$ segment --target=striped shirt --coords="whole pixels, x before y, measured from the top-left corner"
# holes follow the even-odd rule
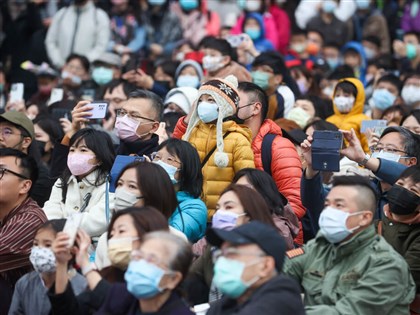
[[[29,255],[32,247],[35,232],[40,225],[48,220],[44,212],[33,199],[27,198],[22,204],[15,208],[5,217],[0,226],[0,277],[7,282],[13,287],[18,279],[24,274],[31,270],[31,265],[29,259]]]

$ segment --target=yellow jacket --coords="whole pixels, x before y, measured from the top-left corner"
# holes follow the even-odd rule
[[[341,114],[334,103],[334,114],[326,119],[329,122],[335,125],[340,129],[345,130],[350,130],[353,128],[362,145],[364,151],[369,153],[368,143],[367,139],[364,134],[360,133],[361,123],[364,120],[370,120],[370,118],[363,114],[363,110],[365,101],[365,94],[363,85],[361,81],[355,78],[344,78],[346,79],[341,79],[338,83],[345,81],[353,84],[357,88],[357,93],[354,106],[349,113],[345,114]]]
[[[203,177],[204,181],[203,186],[203,200],[207,206],[208,210],[208,221],[210,221],[215,211],[216,204],[222,191],[230,184],[236,172],[244,168],[254,168],[254,157],[251,145],[252,140],[251,131],[247,128],[241,127],[232,121],[227,121],[223,123],[223,136],[227,131],[231,132],[224,138],[224,152],[228,154],[229,158],[229,163],[227,167],[223,168],[217,167],[214,161],[215,150],[202,169]],[[207,155],[216,145],[216,124],[207,124],[200,122],[192,132],[189,141],[197,150],[202,162]]]

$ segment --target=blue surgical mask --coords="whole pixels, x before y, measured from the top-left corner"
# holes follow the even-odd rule
[[[333,70],[335,70],[338,66],[340,63],[340,59],[338,58],[327,58],[326,61],[329,67]]]
[[[372,49],[368,47],[363,47],[364,49],[365,55],[368,60],[371,60],[375,58],[375,51]]]
[[[230,259],[224,257],[220,257],[216,262],[214,266],[214,274],[213,281],[216,287],[224,294],[231,298],[237,298],[242,295],[252,284],[258,281],[259,277],[257,276],[253,279],[247,283],[242,280],[242,275],[246,266],[245,263],[236,260]]]
[[[417,50],[416,45],[409,43],[407,44],[406,45],[406,50],[407,58],[411,60],[415,58],[417,54]]]
[[[369,8],[370,6],[370,0],[356,0],[356,4],[358,9],[364,10]]]
[[[218,107],[216,103],[203,102],[199,102],[197,110],[197,113],[201,121],[205,123],[209,123],[217,119],[218,117]]]
[[[186,11],[190,11],[198,8],[199,2],[198,4],[198,0],[179,0],[179,3],[182,9]]]
[[[166,0],[148,0],[148,3],[153,6],[160,6],[164,4],[165,4]]]
[[[191,87],[196,88],[200,85],[200,81],[198,77],[193,75],[180,75],[177,79],[176,83],[177,87]]]
[[[247,28],[246,30],[245,28],[245,33],[249,35],[249,36],[252,40],[256,40],[260,38],[261,34],[261,30],[256,28]]]
[[[175,184],[179,181],[174,177],[179,168],[176,168],[176,167],[164,162],[160,160],[159,160],[155,162],[154,163],[161,166],[166,172],[169,176],[173,184]]]
[[[325,0],[322,4],[322,10],[326,13],[330,13],[334,12],[334,11],[337,7],[337,3],[335,1],[331,0]]]
[[[372,98],[374,102],[374,107],[380,110],[385,110],[393,105],[395,101],[396,97],[396,96],[391,93],[386,89],[375,89],[373,93]]]
[[[165,270],[143,259],[136,261],[131,261],[128,266],[127,270],[124,277],[127,284],[127,289],[132,295],[138,299],[142,299],[150,298],[155,296],[163,291],[159,286],[160,282],[162,278],[165,274]]]
[[[264,90],[267,90],[269,86],[269,79],[270,75],[267,73],[260,71],[252,71],[251,74],[253,83],[258,85],[259,86]]]
[[[390,161],[397,162],[400,160],[401,156],[394,153],[388,152],[384,152],[386,151],[382,150],[378,152],[374,152],[371,157],[378,158]]]
[[[108,68],[102,67],[98,67],[94,69],[92,73],[92,79],[99,85],[104,85],[112,81],[113,77],[113,70]]]

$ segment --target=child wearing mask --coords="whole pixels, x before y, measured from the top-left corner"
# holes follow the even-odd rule
[[[56,258],[54,253],[51,248],[58,232],[62,231],[65,223],[63,218],[58,220],[51,220],[46,222],[38,228],[35,234],[30,256],[29,258],[34,270],[20,278],[16,285],[12,300],[11,306],[9,310],[9,314],[29,314],[48,315],[51,311],[51,305],[47,295],[47,289],[51,288],[55,282],[56,270]],[[87,285],[86,279],[80,274],[71,268],[67,274],[75,296],[84,291]]]
[[[257,51],[262,52],[267,51],[271,51],[275,50],[273,45],[270,41],[265,38],[265,29],[262,15],[258,13],[248,13],[245,17],[242,28],[244,33],[248,34],[248,35],[252,40]]]
[[[192,114],[179,120],[175,129],[174,136],[190,142],[197,150],[199,154],[203,176],[203,199],[208,209],[208,221],[210,221],[215,209],[216,203],[219,195],[224,188],[229,185],[236,173],[240,170],[247,167],[254,168],[253,152],[251,148],[251,135],[250,130],[241,127],[233,121],[224,119],[232,116],[236,113],[239,100],[237,88],[238,84],[236,77],[231,75],[223,79],[213,79],[203,84],[199,90],[197,106],[193,109]]]
[[[360,80],[353,78],[344,78],[337,83],[333,95],[334,114],[326,119],[329,122],[335,125],[340,129],[345,130],[349,130],[353,129],[361,142],[364,151],[369,153],[368,143],[367,138],[360,131],[362,120],[369,120],[369,117],[363,114],[363,109],[365,101],[365,95],[363,85]]]

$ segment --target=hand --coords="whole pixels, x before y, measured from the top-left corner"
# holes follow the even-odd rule
[[[78,247],[75,251],[76,255],[76,262],[80,267],[84,267],[88,265],[89,263],[89,255],[88,250],[91,245],[91,239],[89,235],[83,230],[79,229],[76,236],[76,241],[78,245]]]
[[[154,43],[150,45],[150,50],[151,54],[155,55],[156,56],[160,56],[163,52],[163,47],[161,45]]]
[[[94,108],[90,106],[85,106],[90,103],[92,102],[88,101],[81,101],[77,103],[77,104],[73,109],[71,113],[72,115],[72,129],[73,134],[69,135],[68,134],[69,138],[77,131],[86,127],[86,123],[90,121],[87,117],[92,116],[92,112],[88,112]]]
[[[311,144],[313,140],[313,136],[309,136],[300,144],[302,151],[301,153],[303,157],[306,162],[307,166],[311,167],[312,165],[312,157]]]
[[[140,69],[134,70],[132,70],[128,72],[123,74],[123,79],[124,79],[131,83],[136,85],[138,87],[150,90],[153,86],[154,82],[153,78],[145,73],[144,71],[139,68]]]
[[[72,124],[67,118],[60,118],[60,120],[59,121],[63,131],[64,131],[65,134],[74,134]]]
[[[260,53],[255,47],[253,40],[250,38],[248,34],[243,33],[241,35],[243,39],[242,43],[238,46],[238,49],[241,49],[248,53],[254,57],[257,57]]]
[[[67,265],[69,261],[70,261],[72,257],[70,248],[68,247],[70,238],[68,234],[64,232],[58,232],[56,237],[52,244],[52,249],[56,257],[56,263],[62,265]]]
[[[401,57],[405,57],[407,55],[406,51],[406,47],[403,41],[399,40],[394,40],[393,45],[394,52],[399,56]]]
[[[365,133],[368,141],[368,147],[370,148],[376,146],[379,141],[380,136],[379,136],[373,132],[374,131],[370,128],[368,128]]]
[[[17,100],[19,101],[7,102],[5,109],[6,113],[8,111],[14,111],[21,112],[25,113],[26,112],[26,108],[24,100]]]
[[[355,132],[353,128],[352,127],[351,131],[340,130],[348,144],[347,148],[341,150],[341,153],[345,156],[351,160],[357,162],[355,163],[359,163],[363,161],[365,157],[365,154],[361,145],[360,141],[357,137]]]

